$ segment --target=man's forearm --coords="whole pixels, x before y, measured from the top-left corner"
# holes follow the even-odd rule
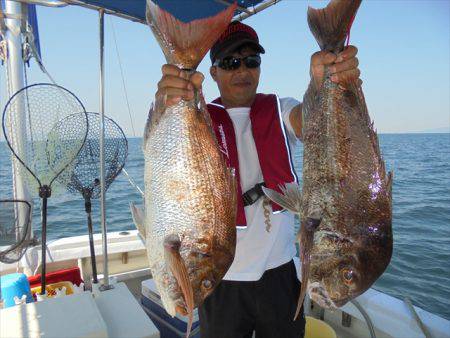
[[[294,107],[293,107],[291,111],[289,116],[290,122],[297,138],[301,140],[302,138],[302,103],[301,103]]]

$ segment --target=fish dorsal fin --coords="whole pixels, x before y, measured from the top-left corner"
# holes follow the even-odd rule
[[[393,176],[393,171],[390,171],[388,174],[387,182],[386,186],[388,187],[386,188],[391,201],[392,201],[392,192]]]
[[[155,109],[154,108],[154,104],[152,104],[148,114],[147,120],[144,129],[143,142],[142,146],[145,154],[145,149],[147,141],[149,137],[152,126],[152,120],[154,120]]]
[[[132,202],[130,202],[130,208],[132,216],[133,221],[140,235],[145,242],[146,236],[145,228],[144,224],[145,214],[143,209],[139,207],[138,207]]]
[[[234,3],[224,10],[214,16],[196,20],[186,23],[179,20],[169,13],[162,9],[151,0],[147,0],[146,19],[163,51],[168,63],[177,65],[181,68],[190,69],[195,69],[212,46],[226,28],[233,16],[237,5]]]
[[[326,51],[338,53],[343,49],[345,41],[349,32],[350,27],[362,0],[332,0],[325,8],[321,9],[308,8],[307,16],[309,27],[321,49]]]

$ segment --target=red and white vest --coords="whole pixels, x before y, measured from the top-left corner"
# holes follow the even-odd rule
[[[257,94],[250,110],[250,119],[252,128],[252,132],[256,147],[259,161],[266,187],[274,190],[280,192],[279,186],[291,182],[298,182],[294,169],[287,136],[284,124],[281,115],[280,103],[278,97],[272,94]],[[228,166],[234,168],[237,179],[238,195],[237,218],[236,222],[238,227],[246,227],[246,221],[240,181],[239,168],[239,164],[235,133],[232,121],[228,113],[222,104],[219,98],[207,105],[213,124],[214,130],[221,150],[224,154]],[[272,202],[272,209],[274,213],[282,211],[282,207]]]

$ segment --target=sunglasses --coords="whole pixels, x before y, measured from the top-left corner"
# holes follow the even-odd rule
[[[214,66],[217,66],[224,70],[234,70],[238,69],[241,65],[242,61],[246,67],[251,69],[260,67],[261,61],[261,57],[258,55],[250,55],[245,57],[241,58],[230,56],[224,58],[216,61],[214,62]]]

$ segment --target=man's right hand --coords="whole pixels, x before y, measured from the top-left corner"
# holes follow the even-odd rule
[[[204,78],[203,74],[199,72],[195,72],[191,75],[186,71],[182,70],[174,65],[166,64],[162,66],[162,77],[158,84],[158,89],[155,95],[155,102],[156,110],[162,112],[168,107],[175,105],[182,99],[186,100],[190,100],[194,98],[194,89],[200,90],[201,89]]]

